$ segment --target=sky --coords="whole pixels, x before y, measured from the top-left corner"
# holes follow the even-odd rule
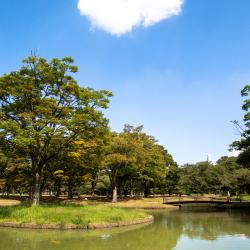
[[[144,131],[154,136],[172,155],[179,164],[190,163],[206,160],[208,154],[211,161],[215,161],[222,156],[230,154],[228,150],[230,143],[240,137],[231,120],[242,120],[243,113],[241,109],[242,101],[240,91],[250,80],[250,0],[244,0],[130,0],[22,0],[2,0],[0,6],[0,75],[19,68],[22,59],[30,55],[31,51],[35,51],[40,56],[49,59],[56,57],[72,56],[79,69],[76,78],[81,86],[88,86],[98,89],[107,89],[113,92],[109,109],[104,111],[110,122],[111,130],[121,131],[125,122],[137,126],[144,124]]]

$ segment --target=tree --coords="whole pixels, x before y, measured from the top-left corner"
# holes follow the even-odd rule
[[[167,167],[169,167],[167,160],[168,155],[164,148],[156,143],[156,140],[152,137],[142,133],[141,137],[144,147],[143,146],[144,151],[144,155],[142,165],[139,171],[140,175],[140,179],[142,180],[144,190],[144,197],[148,197],[150,193],[150,189],[155,186],[160,186],[165,180],[166,175],[167,171]]]
[[[2,194],[4,190],[6,185],[6,181],[7,169],[7,165],[8,161],[6,156],[0,151],[0,191]]]
[[[122,174],[128,168],[133,165],[138,164],[138,150],[140,150],[140,146],[138,142],[133,138],[132,134],[125,132],[121,133],[113,133],[111,140],[107,148],[107,154],[105,158],[105,163],[107,170],[108,176],[109,174],[112,190],[112,202],[117,202],[117,198],[118,176]]]
[[[223,194],[224,196],[229,191],[232,195],[237,194],[250,193],[250,170],[241,165],[237,164],[237,157],[231,157],[223,156],[214,164],[207,162],[199,162],[195,164],[187,164],[180,168],[179,169],[180,180],[178,185],[181,191],[187,194],[196,193],[204,194],[205,193]]]
[[[24,157],[27,157],[31,163],[33,182],[32,197],[34,205],[39,204],[42,174],[47,164],[65,152],[69,146],[79,138],[88,138],[94,135],[96,130],[107,126],[107,121],[99,109],[108,107],[109,98],[112,94],[106,90],[96,91],[90,88],[86,88],[80,87],[71,75],[77,72],[77,67],[73,65],[73,59],[69,57],[59,59],[55,58],[50,61],[35,56],[31,56],[23,60],[23,65],[20,70],[11,72],[0,77],[0,144],[3,151],[11,150]]]
[[[244,120],[245,125],[244,127],[240,126],[239,122],[238,121],[234,121],[234,122],[239,129],[241,135],[241,139],[238,141],[233,142],[231,145],[231,149],[235,149],[241,151],[241,152],[238,158],[238,162],[246,167],[250,168],[250,111],[249,113],[250,107],[250,99],[248,97],[250,93],[250,85],[246,85],[242,90],[241,93],[242,97],[247,97],[246,98],[243,105],[241,109],[245,111]]]
[[[68,198],[71,199],[73,198],[73,191],[76,186],[79,188],[84,182],[89,181],[93,182],[93,176],[94,174],[96,179],[98,176],[98,172],[102,165],[103,157],[104,154],[102,144],[103,143],[102,139],[103,139],[101,134],[96,134],[96,140],[87,141],[85,140],[79,140],[72,144],[69,151],[61,157],[59,161],[57,166],[54,166],[54,172],[58,173],[59,170],[61,174],[60,178],[56,178],[57,184],[61,184],[59,179],[64,179],[66,183],[68,194]],[[61,187],[57,187],[58,190]]]
[[[180,168],[180,190],[186,193],[187,194],[195,193],[196,194],[202,194],[210,192],[209,188],[207,176],[207,172],[209,168],[209,167],[213,167],[211,163],[206,161],[207,162],[199,162],[195,164],[187,164]]]
[[[163,146],[158,145],[154,137],[142,132],[143,126],[136,127],[126,124],[125,125],[122,133],[113,133],[110,143],[107,148],[107,153],[105,163],[106,163],[107,173],[109,174],[113,192],[113,202],[116,202],[117,198],[117,191],[126,196],[130,190],[131,196],[136,189],[144,192],[144,196],[147,197],[150,193],[151,188],[155,187],[159,188],[165,181],[165,179],[168,168],[175,164],[172,158],[164,148]]]
[[[180,177],[180,171],[177,165],[178,164],[173,164],[169,166],[168,169],[166,176],[166,179],[164,184],[164,188],[168,194],[173,195],[171,194],[177,193],[179,192],[178,187],[178,185]]]

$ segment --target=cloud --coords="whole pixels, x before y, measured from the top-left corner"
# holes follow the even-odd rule
[[[184,0],[78,0],[78,8],[81,14],[85,16],[90,20],[92,27],[98,27],[113,35],[119,36],[131,31],[135,27],[143,26],[144,28],[181,13],[182,3],[183,5]]]

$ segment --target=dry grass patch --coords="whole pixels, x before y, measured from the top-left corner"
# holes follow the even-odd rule
[[[163,204],[163,198],[161,197],[156,197],[154,198],[147,198],[137,199],[121,200],[117,200],[119,201],[115,203],[109,202],[111,201],[92,200],[67,200],[62,203],[67,204],[75,204],[84,206],[87,205],[103,205],[111,207],[129,208],[148,209],[166,209],[173,208],[173,206],[169,205]]]
[[[20,201],[16,200],[2,199],[0,199],[0,206],[10,206],[19,205],[20,203]]]
[[[169,205],[163,204],[163,199],[161,198],[143,198],[139,200],[133,200],[123,201],[119,201],[116,203],[112,203],[111,205],[116,207],[133,208],[153,209],[160,209],[173,208],[173,206]]]

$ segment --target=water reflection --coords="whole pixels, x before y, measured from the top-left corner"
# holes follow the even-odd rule
[[[1,242],[0,247],[1,250],[14,249],[59,250],[73,249],[80,250],[86,249],[95,250],[106,250],[115,249],[123,250],[128,249],[137,250],[141,249],[146,250],[167,250],[176,249],[181,250],[186,249],[220,249],[228,244],[233,249],[242,249],[240,250],[250,249],[250,213],[245,211],[231,212],[180,211],[164,212],[153,212],[155,217],[155,223],[149,225],[136,227],[98,231],[39,231],[8,229],[0,229]],[[207,248],[205,244],[209,244]]]

